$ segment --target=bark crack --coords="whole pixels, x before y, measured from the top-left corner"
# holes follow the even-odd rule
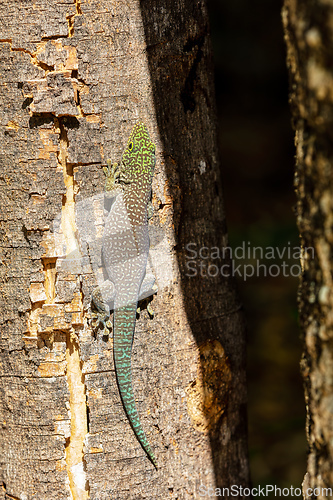
[[[68,25],[68,37],[72,37],[74,34],[74,20],[77,15],[82,15],[81,4],[81,0],[74,0],[75,10],[75,14],[68,14],[67,13],[66,18]]]
[[[19,497],[14,496],[9,494],[7,491],[6,483],[2,482],[3,483],[0,483],[4,492],[5,492],[5,498],[11,500],[20,500]]]
[[[82,15],[81,4],[81,0],[74,0],[74,2],[76,9],[76,15]]]
[[[8,43],[10,46],[10,50],[13,52],[22,52],[30,56],[31,58],[31,63],[37,67],[38,67],[44,71],[45,71],[45,74],[50,73],[48,72],[54,71],[54,66],[38,61],[37,56],[39,52],[41,45],[43,48],[44,44],[41,42],[38,44],[37,42],[37,50],[33,52],[21,47],[14,47],[12,46],[13,42],[12,39],[0,39],[0,43]],[[42,40],[46,40],[46,38],[42,38]]]

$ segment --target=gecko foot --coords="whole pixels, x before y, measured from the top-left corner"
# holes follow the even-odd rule
[[[106,181],[105,188],[106,192],[112,191],[119,180],[119,178],[121,174],[118,163],[114,163],[112,164],[110,159],[108,159],[107,162],[107,167],[103,167],[103,171],[106,177]]]
[[[154,312],[151,304],[152,300],[152,297],[147,297],[145,298],[140,300],[139,304],[138,304],[136,313],[137,315],[137,319],[141,318],[140,317],[140,313],[145,309],[147,310],[149,318],[152,319],[154,316]]]
[[[112,332],[112,323],[110,320],[108,315],[102,314],[98,312],[92,312],[91,315],[93,319],[91,322],[91,324],[96,335],[98,329],[102,327],[103,336],[109,336]]]

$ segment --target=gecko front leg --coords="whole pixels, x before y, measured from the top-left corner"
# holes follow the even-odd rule
[[[113,191],[121,175],[121,171],[120,171],[118,163],[112,163],[110,159],[108,159],[107,162],[107,167],[103,167],[103,171],[106,177],[105,185],[105,189],[106,193]]]
[[[154,211],[153,206],[151,201],[149,201],[147,207],[147,217],[149,221],[153,216],[154,214]]]

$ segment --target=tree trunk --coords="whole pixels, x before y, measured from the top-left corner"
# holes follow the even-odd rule
[[[221,266],[230,263],[221,250],[227,243],[216,138],[215,108],[207,12],[205,1],[119,2],[48,2],[41,0],[37,3],[4,1],[1,6],[1,195],[1,378],[1,469],[4,498],[37,499],[79,499],[200,498],[200,491],[233,485],[249,486],[246,432],[245,344],[243,320],[233,278],[220,275]],[[155,471],[134,436],[122,406],[115,379],[111,338],[93,333],[90,320],[90,298],[101,271],[100,244],[103,233],[103,200],[104,178],[101,167],[109,157],[118,162],[133,125],[141,118],[146,124],[157,151],[152,201],[155,212],[150,222],[152,252],[149,258],[160,288],[151,302],[156,314],[151,321],[145,311],[137,321],[132,356],[132,379],[140,418],[160,467]]]
[[[332,223],[333,205],[333,178],[332,173],[333,151],[332,133],[333,109],[333,70],[332,66],[333,18],[333,5],[328,1],[284,0],[283,17],[287,47],[287,60],[291,83],[291,104],[295,129],[296,157],[295,185],[298,198],[297,209],[297,218],[303,250],[302,263],[303,269],[299,292],[300,321],[304,340],[304,352],[301,364],[304,381],[307,412],[308,465],[303,485],[303,498],[327,498],[331,493],[325,489],[333,486],[333,348],[333,320],[332,313],[333,303],[332,270],[333,227]]]

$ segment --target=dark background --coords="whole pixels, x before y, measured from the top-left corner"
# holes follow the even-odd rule
[[[219,128],[219,143],[222,162],[222,176],[230,244],[234,248],[247,241],[252,246],[292,247],[299,245],[294,208],[296,201],[293,187],[294,147],[288,98],[288,81],[281,15],[282,2],[275,0],[209,0],[215,71],[215,81]],[[301,343],[297,317],[297,297],[298,277],[264,277],[263,272],[257,277],[238,280],[248,325],[249,439],[250,464],[253,485],[275,484],[280,487],[300,487],[306,468],[305,407],[299,364],[301,353]],[[265,262],[268,266],[272,264],[282,265],[280,259]],[[288,264],[299,264],[295,261]]]

